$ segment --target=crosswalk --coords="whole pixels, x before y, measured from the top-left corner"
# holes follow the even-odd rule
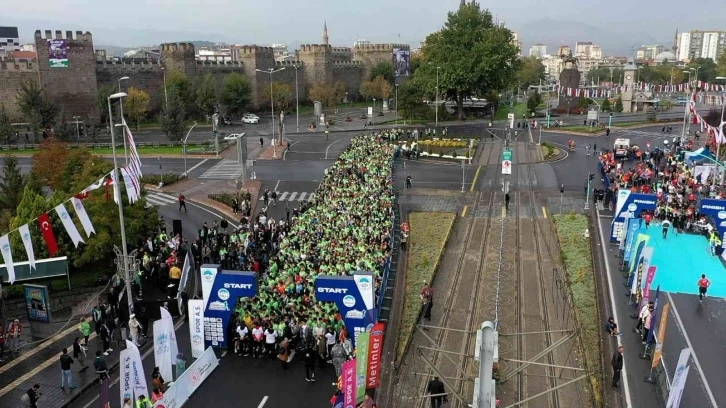
[[[152,206],[160,207],[171,204],[178,204],[178,198],[168,194],[159,192],[149,191],[147,189],[146,201],[147,199],[146,208],[154,207]]]
[[[281,202],[286,201],[292,202],[293,201],[310,201],[313,197],[313,193],[301,192],[288,192],[277,192],[277,201]],[[261,193],[260,196],[259,201],[263,201],[264,197]]]
[[[200,179],[230,180],[239,178],[243,172],[243,166],[238,163],[237,160],[222,160],[199,176]]]

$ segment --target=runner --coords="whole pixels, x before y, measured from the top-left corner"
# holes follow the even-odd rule
[[[701,277],[698,282],[699,292],[699,302],[702,302],[703,298],[706,297],[707,290],[711,283],[708,279],[707,279],[705,274],[702,274]]]

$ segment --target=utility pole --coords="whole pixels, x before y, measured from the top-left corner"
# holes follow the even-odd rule
[[[584,210],[589,210],[589,203],[591,187],[591,183],[594,178],[594,175],[591,171],[588,175],[587,185],[586,192],[586,201],[584,206]]]
[[[493,378],[493,365],[498,362],[498,332],[495,328],[494,323],[486,320],[481,326],[477,333],[474,361],[479,362],[479,372],[474,384],[473,407],[484,408],[488,408],[496,406],[496,382]]]

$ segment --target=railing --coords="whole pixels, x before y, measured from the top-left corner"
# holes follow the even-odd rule
[[[19,144],[8,144],[0,145],[0,150],[6,151],[13,150],[37,150],[43,145],[39,144],[27,143]],[[111,143],[86,143],[75,142],[71,143],[68,143],[68,149],[74,149],[85,148],[90,149],[109,148],[113,147]],[[182,141],[167,141],[165,142],[137,142],[136,147],[182,147]],[[188,148],[200,148],[205,149],[210,147],[214,149],[214,140],[206,140],[201,142],[191,142],[186,144]],[[123,143],[116,143],[116,148],[123,148]],[[229,142],[221,142],[220,148],[223,148]]]
[[[391,261],[396,251],[395,245],[396,235],[396,214],[394,209],[393,212],[391,227],[391,251],[384,264],[382,274],[382,282],[379,290],[379,294],[376,303],[377,314],[380,316],[383,302],[387,287],[388,279],[390,272]],[[394,156],[391,160],[391,180],[394,181],[394,169],[395,151]],[[394,194],[394,201],[391,208],[394,208],[396,204]]]

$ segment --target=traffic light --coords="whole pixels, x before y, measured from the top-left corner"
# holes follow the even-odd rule
[[[588,181],[590,181],[591,182],[594,178],[594,174],[591,172],[590,172],[588,177]]]

